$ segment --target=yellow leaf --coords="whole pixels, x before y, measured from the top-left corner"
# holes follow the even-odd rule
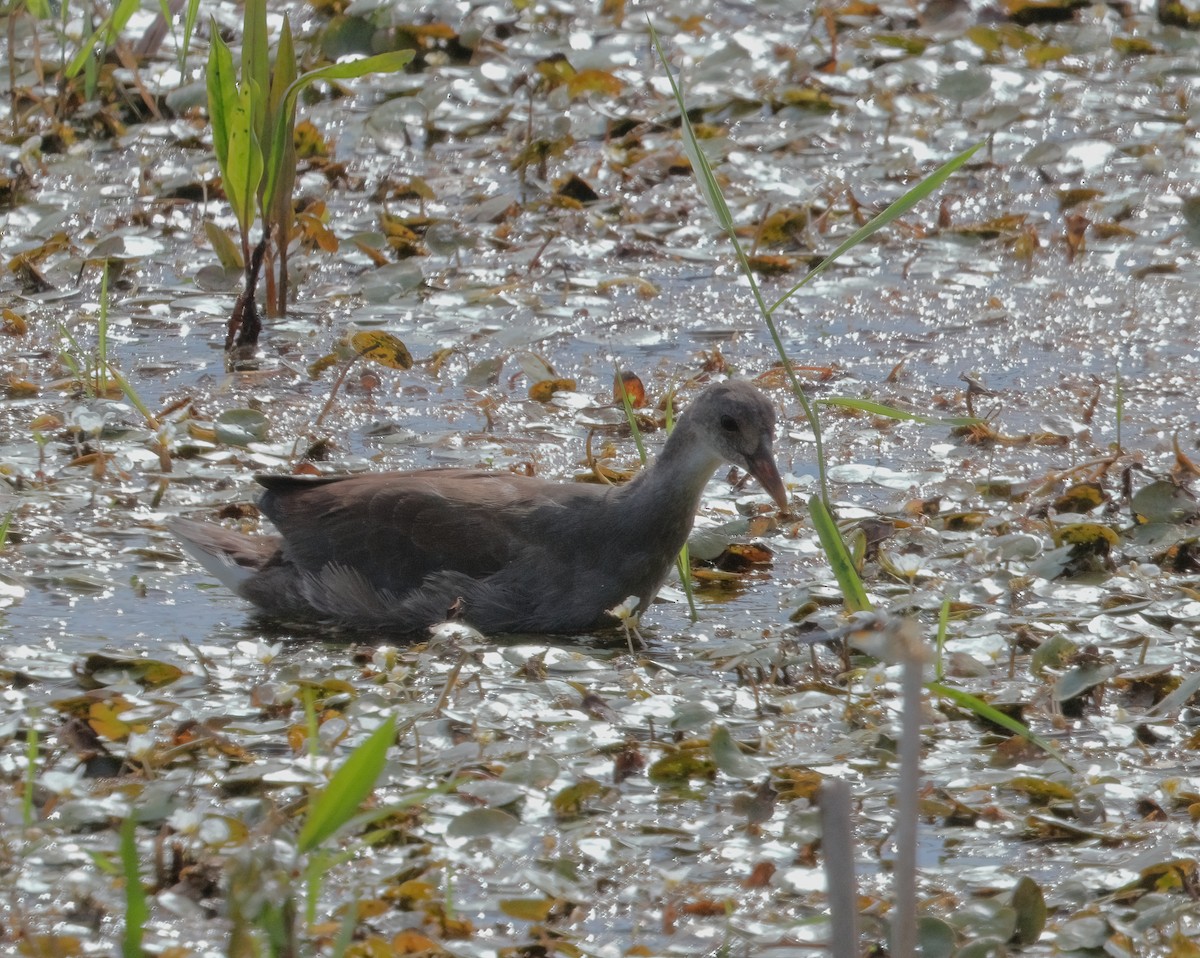
[[[1057,545],[1069,545],[1096,554],[1105,554],[1120,543],[1119,535],[1112,528],[1096,523],[1077,523],[1060,527],[1054,530],[1054,539]]]
[[[396,956],[425,954],[438,955],[446,953],[433,940],[414,930],[408,928],[394,936],[391,942],[392,951]]]
[[[329,142],[311,121],[303,120],[296,124],[293,134],[294,147],[298,158],[309,159],[316,157],[327,157],[330,153]]]
[[[548,402],[555,392],[562,391],[574,391],[578,385],[574,379],[554,379],[537,382],[529,390],[530,399],[540,402]]]
[[[311,379],[317,379],[327,369],[337,364],[339,357],[335,354],[327,354],[310,364],[307,370]]]
[[[577,73],[563,54],[555,54],[538,62],[535,66],[536,72],[549,82],[551,86],[557,86],[571,79]]]
[[[501,911],[510,917],[525,921],[536,922],[542,922],[546,920],[555,905],[555,899],[504,899],[499,902]]]
[[[39,393],[38,385],[14,375],[10,375],[6,381],[4,393],[7,398],[20,399],[36,397]]]
[[[22,336],[26,334],[27,330],[27,323],[24,317],[8,308],[4,308],[0,313],[0,333],[13,336]]]
[[[406,346],[397,338],[386,332],[374,330],[356,332],[351,338],[352,347],[361,355],[380,365],[394,369],[406,370],[413,366],[413,359]]]
[[[134,730],[134,726],[120,719],[120,714],[130,708],[128,703],[118,700],[108,702],[97,702],[92,704],[88,711],[88,724],[97,734],[111,741],[120,741],[128,737]]]
[[[609,96],[617,96],[622,90],[624,85],[621,80],[614,75],[606,71],[591,69],[585,69],[568,78],[567,83],[568,91],[572,98],[588,93],[593,92]]]

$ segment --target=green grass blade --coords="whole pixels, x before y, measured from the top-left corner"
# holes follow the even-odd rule
[[[940,682],[930,682],[925,685],[930,692],[948,699],[963,708],[990,722],[1024,738],[1040,748],[1067,768],[1074,771],[1074,767],[1067,761],[1051,742],[1033,732],[1021,722],[1006,715],[975,696],[957,689],[945,685]]]
[[[651,25],[651,33],[653,41],[671,87],[674,98],[680,110],[681,136],[685,154],[689,160],[702,195],[714,217],[723,230],[732,233],[735,227],[732,215],[724,198],[710,164],[695,133],[688,116],[682,91],[671,70],[657,33]]]
[[[1122,442],[1122,429],[1124,417],[1125,397],[1123,379],[1118,366],[1115,372],[1115,415],[1116,437],[1116,452],[1121,455],[1123,451]]]
[[[105,259],[102,266],[99,315],[97,333],[97,349],[98,353],[97,374],[98,392],[103,397],[107,397],[108,387],[107,375],[108,361],[108,323],[109,301],[109,261]]]
[[[389,717],[360,745],[355,749],[335,773],[329,783],[312,804],[298,837],[297,846],[300,853],[307,853],[317,848],[356,815],[359,807],[372,790],[385,765],[387,751],[395,737],[395,720]]]
[[[144,887],[140,876],[136,840],[136,817],[131,814],[121,823],[119,843],[120,855],[125,883],[125,924],[122,942],[122,958],[143,958],[144,952],[142,946],[145,924],[149,918],[149,910]]]
[[[66,78],[74,78],[94,58],[96,43],[101,42],[107,47],[113,44],[130,18],[141,6],[140,0],[121,0],[112,13],[105,18],[82,45],[79,51],[69,64],[65,72]]]
[[[711,167],[697,139],[687,115],[686,103],[680,86],[674,77],[657,33],[651,23],[650,32],[661,63],[669,81],[681,118],[681,134],[685,151],[692,163],[693,172],[699,188],[730,241],[742,272],[748,284],[789,381],[790,387],[813,431],[820,495],[828,503],[827,465],[824,453],[821,425],[816,411],[809,402],[786,352],[783,342],[749,260],[737,234],[732,217]]]
[[[901,421],[912,421],[928,425],[942,425],[956,427],[968,427],[982,424],[983,420],[976,417],[934,416],[911,412],[871,401],[847,397],[826,397],[813,401],[816,406],[834,406],[856,410]]]
[[[269,135],[269,144],[283,144],[288,124],[294,116],[297,97],[305,87],[319,80],[338,80],[358,78],[373,73],[386,73],[398,71],[410,62],[415,54],[413,50],[402,50],[376,55],[359,60],[333,64],[302,74],[287,87],[280,109],[274,112],[274,123]],[[271,148],[270,153],[272,162],[267,168],[264,196],[273,196],[276,182],[281,172],[282,151]]]
[[[873,607],[867,596],[861,579],[851,559],[836,523],[820,496],[814,494],[809,501],[809,510],[819,540],[842,592],[844,604],[850,613],[869,610]]]
[[[23,783],[22,806],[23,823],[29,828],[35,824],[34,803],[34,794],[37,778],[39,751],[39,733],[30,715],[30,723],[26,735],[26,757],[27,767]],[[4,527],[6,532],[11,513],[5,519]]]
[[[134,388],[122,374],[109,363],[107,369],[108,373],[114,380],[122,392],[139,413],[144,417],[148,426],[153,429],[159,428],[159,423],[156,417],[150,411]]]
[[[901,216],[908,212],[914,205],[937,191],[949,177],[965,164],[987,143],[985,139],[952,158],[890,205],[883,211],[853,233],[815,267],[802,279],[781,296],[770,308],[771,314],[795,293],[831,266],[840,256]]]
[[[935,643],[935,672],[936,680],[940,682],[944,678],[945,672],[944,650],[947,637],[952,598],[951,594],[947,593],[942,602],[939,613],[938,626]]]
[[[179,52],[179,71],[182,84],[185,76],[185,70],[192,40],[200,8],[200,0],[188,0],[185,13],[183,37]]]

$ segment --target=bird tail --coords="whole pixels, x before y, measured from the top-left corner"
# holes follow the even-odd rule
[[[278,538],[269,536],[253,537],[210,523],[179,518],[169,521],[168,528],[179,540],[185,551],[212,575],[237,594],[242,594],[242,586],[249,579],[258,574],[278,547]]]

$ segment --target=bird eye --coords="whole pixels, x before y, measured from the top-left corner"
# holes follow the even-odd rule
[[[720,420],[720,425],[723,430],[731,432],[738,431],[738,424],[735,418],[729,415],[723,415]]]

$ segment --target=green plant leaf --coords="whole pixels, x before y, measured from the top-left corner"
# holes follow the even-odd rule
[[[731,777],[745,779],[755,779],[763,775],[766,770],[765,766],[757,760],[742,753],[741,748],[724,725],[715,724],[709,741],[709,751],[712,761],[719,770]]]
[[[211,220],[205,220],[204,225],[205,232],[213,251],[217,257],[221,267],[227,271],[242,271],[245,266],[240,249],[232,237]]]
[[[265,97],[270,88],[269,40],[267,26],[266,0],[246,0],[243,21],[241,80],[243,84],[251,80],[256,97],[253,105],[253,130],[260,143],[264,142],[268,129],[267,125],[268,113]]]
[[[185,68],[188,61],[188,56],[193,35],[198,17],[200,5],[200,0],[188,0],[185,11],[183,35],[179,48],[179,69],[182,83],[185,76]]]
[[[656,31],[651,28],[653,41],[671,87],[673,95],[680,109],[681,135],[684,151],[689,160],[703,197],[714,217],[723,230],[730,233],[734,227],[733,219],[707,157],[702,148],[688,117],[681,89],[678,85]]]
[[[210,123],[213,129],[213,145],[223,179],[227,178],[226,172],[229,150],[229,127],[237,102],[237,78],[230,49],[221,38],[216,21],[212,20],[210,24],[211,42],[207,64],[206,79]]]
[[[943,425],[957,427],[964,427],[982,424],[983,420],[975,417],[933,416],[911,412],[871,401],[847,397],[827,397],[813,401],[816,406],[834,406],[857,410],[902,421],[913,421],[928,425]]]
[[[335,773],[324,790],[319,793],[311,805],[297,840],[297,848],[302,853],[308,853],[321,845],[356,814],[361,803],[370,793],[384,767],[387,751],[395,737],[395,720],[389,717],[360,745],[355,749]]]
[[[237,101],[229,123],[229,150],[227,170],[223,170],[225,192],[243,233],[247,232],[254,218],[259,185],[263,174],[263,156],[260,142],[254,131],[254,105],[259,96],[252,81],[239,84]]]
[[[812,496],[809,501],[810,514],[821,545],[842,592],[844,604],[849,612],[868,611],[872,606],[833,517],[819,496]]]
[[[287,90],[298,78],[298,69],[289,20],[285,15],[277,49],[268,102],[268,129],[274,131],[282,118],[282,139],[271,138],[267,143],[268,154],[267,169],[277,170],[277,176],[264,182],[263,207],[270,225],[278,229],[280,247],[285,247],[291,231],[293,214],[292,197],[296,171],[296,159],[294,138],[295,110],[284,111]]]
[[[275,147],[284,142],[288,124],[294,116],[296,100],[300,91],[317,80],[337,80],[357,78],[368,74],[393,72],[402,68],[414,57],[414,50],[403,50],[390,52],[358,60],[333,64],[302,74],[287,87],[270,133],[268,154],[271,161],[267,168],[264,196],[274,196],[276,182],[280,177],[283,150]]]
[[[1074,770],[1052,743],[1035,733],[1022,723],[989,705],[978,697],[938,682],[930,682],[925,685],[931,693],[944,697],[982,718],[1026,739],[1045,751],[1069,769]]]
[[[476,808],[467,810],[451,820],[446,829],[447,837],[455,838],[502,837],[512,832],[519,824],[519,819],[502,809],[486,808]]]
[[[101,41],[105,47],[111,46],[119,36],[120,32],[131,17],[141,6],[140,0],[121,0],[114,10],[101,23],[84,43],[65,71],[68,78],[74,78],[94,57],[96,44]]]
[[[919,202],[938,190],[949,177],[966,163],[986,144],[984,140],[955,156],[891,204],[883,211],[853,233],[815,267],[802,279],[781,296],[768,310],[772,313],[798,290],[806,285],[832,265],[840,256],[907,212]]]
[[[143,958],[144,952],[142,946],[144,927],[150,916],[145,890],[140,877],[136,838],[136,818],[131,813],[121,824],[119,842],[119,848],[125,886],[125,924],[122,945],[122,958]]]

